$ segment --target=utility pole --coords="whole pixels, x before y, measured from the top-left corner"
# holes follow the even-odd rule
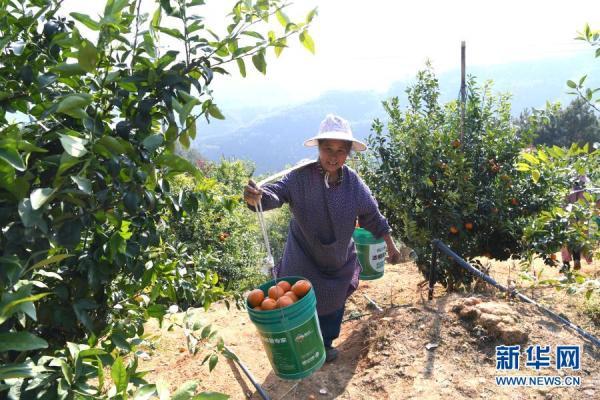
[[[465,80],[466,62],[466,42],[461,40],[461,85],[460,89],[461,105],[461,111],[460,134],[460,141],[462,145],[463,140],[464,132],[465,110],[466,106],[466,84]]]

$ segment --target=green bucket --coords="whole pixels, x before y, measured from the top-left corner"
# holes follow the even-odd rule
[[[361,228],[356,228],[353,234],[359,262],[361,266],[361,271],[359,277],[362,280],[372,280],[380,278],[384,275],[384,271],[386,251],[386,245],[384,239],[376,239],[368,230]]]
[[[291,305],[281,309],[254,311],[246,301],[246,306],[251,320],[257,328],[272,367],[278,377],[292,380],[305,378],[321,367],[325,361],[325,351],[316,310],[316,297],[312,288],[302,299]],[[266,298],[269,288],[275,284],[276,280],[272,280],[259,286]],[[278,279],[277,282],[285,280],[292,284],[304,278],[295,276]]]

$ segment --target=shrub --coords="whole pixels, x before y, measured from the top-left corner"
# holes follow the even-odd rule
[[[456,100],[440,105],[438,81],[429,66],[418,73],[416,83],[407,89],[408,103],[406,110],[402,111],[397,97],[383,103],[388,119],[386,127],[379,119],[374,121],[372,134],[368,140],[371,149],[361,159],[360,171],[379,202],[392,227],[417,254],[417,264],[425,277],[429,276],[432,239],[440,239],[467,260],[483,255],[502,260],[519,254],[523,249],[521,239],[525,217],[532,215],[550,203],[543,188],[530,185],[530,179],[519,178],[515,165],[520,154],[532,141],[532,130],[518,130],[511,121],[509,95],[493,95],[489,82],[479,86],[474,78],[468,79],[464,132],[461,139],[460,103]],[[436,280],[447,286],[469,285],[472,279],[470,275],[451,263],[446,257],[442,257],[435,272]]]
[[[197,262],[194,268],[200,271],[215,271],[227,289],[238,290],[251,285],[261,279],[260,266],[265,251],[261,248],[262,236],[259,231],[256,217],[246,206],[242,198],[243,188],[250,173],[248,166],[239,161],[222,161],[218,164],[206,163],[204,169],[206,175],[198,184],[189,178],[177,178],[176,186],[183,196],[193,193],[198,193],[201,199],[196,209],[186,214],[185,223],[169,225],[174,241],[185,244],[187,250]]]

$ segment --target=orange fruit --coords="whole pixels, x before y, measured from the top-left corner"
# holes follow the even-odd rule
[[[293,291],[290,290],[285,293],[284,292],[284,296],[290,297],[294,302],[296,302],[298,301],[298,297],[296,295]]]
[[[292,290],[296,295],[299,299],[300,299],[308,293],[311,288],[311,285],[309,281],[305,280],[299,280],[292,286]]]
[[[275,300],[271,298],[267,297],[268,298],[265,298],[261,304],[262,311],[263,310],[272,310],[276,308],[277,306],[277,304]]]
[[[471,222],[467,222],[466,224],[465,222],[465,228],[470,231],[471,230],[473,229],[473,224]]]
[[[253,308],[260,305],[264,299],[264,292],[260,289],[254,289],[248,294],[247,298],[248,302]]]
[[[555,255],[554,253],[550,255],[551,260],[555,261],[557,258],[556,253]]]
[[[276,300],[284,294],[285,292],[281,287],[274,285],[275,286],[271,286],[268,291],[268,297],[269,297],[274,300]]]
[[[286,296],[282,296],[276,301],[277,308],[283,308],[288,306],[294,303],[294,302],[290,297]]]
[[[255,307],[254,306],[253,310],[258,311],[262,311],[263,309],[260,305]]]
[[[285,292],[289,291],[291,289],[291,285],[289,282],[285,281],[279,281],[277,284],[277,286],[281,287],[284,291]]]
[[[460,140],[456,139],[452,141],[452,145],[455,149],[456,148],[460,147],[461,144]]]
[[[495,207],[490,210],[494,213],[498,213],[499,211],[499,209]]]
[[[456,234],[458,233],[458,229],[454,226],[451,226],[450,229],[449,229],[452,234]]]
[[[220,233],[218,237],[219,237],[219,240],[223,242],[224,241],[230,236],[227,232],[223,232],[221,233]]]
[[[512,198],[511,200],[511,204],[516,206],[517,205],[519,204],[517,199],[516,198]]]

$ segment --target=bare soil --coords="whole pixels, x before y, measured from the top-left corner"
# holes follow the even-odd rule
[[[216,304],[207,312],[195,310],[196,319],[217,329],[224,341],[238,356],[271,399],[595,399],[600,399],[600,350],[571,330],[542,313],[536,306],[511,299],[484,284],[477,293],[447,294],[443,288],[436,286],[434,300],[428,301],[426,291],[417,286],[424,280],[414,264],[409,262],[397,265],[386,265],[385,277],[371,281],[363,281],[348,301],[341,336],[334,344],[340,351],[340,357],[306,378],[298,381],[282,380],[273,373],[257,332],[245,311],[227,308],[222,304]],[[155,350],[149,351],[150,358],[141,362],[140,369],[150,371],[146,377],[151,383],[161,379],[174,390],[187,380],[198,380],[201,390],[225,393],[232,399],[261,399],[251,382],[234,362],[221,356],[213,372],[208,373],[208,363],[201,365],[207,351],[191,355],[187,350],[183,331],[179,327],[170,331],[151,322],[147,330],[157,336]],[[527,333],[529,339],[521,345],[520,371],[496,371],[495,346],[505,344],[470,321],[460,318],[451,307],[463,298],[474,296],[484,302],[506,303],[519,317],[519,329]],[[562,291],[544,287],[524,290],[526,295],[566,317],[595,336],[600,338],[600,330],[583,311],[583,298],[581,294],[569,295]],[[525,366],[525,350],[528,345],[550,345],[553,353],[557,345],[582,345],[581,367],[580,371],[556,370],[553,365],[538,371]],[[579,387],[502,387],[495,384],[497,375],[562,376],[576,376],[582,379]],[[515,262],[490,262],[490,275],[505,286],[510,279],[523,288]],[[583,273],[597,277],[600,272],[600,262],[596,261],[591,265],[583,263]],[[546,267],[541,279],[560,276],[557,269]],[[374,300],[384,311],[380,313],[370,304],[365,295]],[[536,273],[543,268],[541,262],[535,261]]]

